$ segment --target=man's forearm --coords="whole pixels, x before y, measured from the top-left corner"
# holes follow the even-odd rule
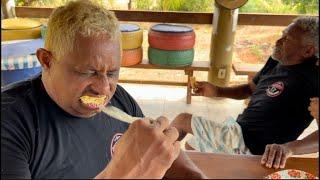
[[[297,140],[290,142],[289,142],[285,144],[292,150],[293,154],[293,155],[297,155],[313,153],[318,152],[319,148],[319,137],[318,135],[319,131],[317,130],[318,131],[314,132],[301,140]]]
[[[242,84],[244,85],[240,85],[232,87],[218,87],[217,96],[220,97],[224,97],[229,98],[241,100],[239,99],[245,99],[252,95],[252,92],[249,84]]]
[[[192,179],[202,179],[207,178],[203,173],[193,162],[184,151],[181,150],[179,155],[177,159],[174,161],[172,165],[168,170],[165,175],[165,178],[172,179],[187,179],[185,178]]]

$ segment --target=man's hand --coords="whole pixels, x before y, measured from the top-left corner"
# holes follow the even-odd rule
[[[293,155],[293,153],[291,149],[285,144],[268,144],[270,145],[266,145],[265,151],[263,155],[261,160],[261,164],[262,164],[269,168],[273,168],[272,167],[276,169],[285,167],[286,161],[289,157]]]
[[[167,118],[163,117],[159,117],[157,120],[146,119],[137,120],[131,124],[129,128],[116,145],[113,157],[108,166],[95,178],[155,178],[159,179],[163,177],[174,161],[178,156],[180,152],[180,144],[177,140],[179,134],[175,127],[169,127],[169,122]]]
[[[193,95],[198,96],[213,97],[217,97],[218,93],[218,87],[208,82],[203,82],[204,81],[200,82],[196,82]]]
[[[313,117],[314,118],[318,120],[319,120],[319,98],[317,97],[312,98],[310,99],[311,103],[310,101],[310,107],[309,105],[308,109],[310,112],[310,113]]]

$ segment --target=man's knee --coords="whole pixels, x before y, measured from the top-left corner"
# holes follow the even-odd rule
[[[177,129],[179,133],[179,137],[178,140],[182,140],[188,133],[191,133],[192,135],[191,122],[192,115],[187,113],[181,113],[172,121],[171,126],[176,128]]]
[[[196,150],[192,147],[186,142],[185,145],[185,149],[188,150]]]
[[[182,113],[177,116],[176,116],[174,120],[172,121],[171,126],[176,127],[178,129],[182,130],[187,133],[192,133],[191,124],[191,122],[192,114],[186,113]]]

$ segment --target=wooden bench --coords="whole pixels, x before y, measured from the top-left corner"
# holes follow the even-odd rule
[[[265,64],[257,64],[241,63],[234,63],[233,62],[232,67],[236,75],[248,75],[248,82],[251,81],[254,76],[257,72],[261,70],[264,65]]]
[[[149,63],[147,59],[144,59],[141,63],[133,66],[125,67],[123,68],[129,68],[150,69],[155,69],[176,70],[184,70],[185,74],[189,77],[187,78],[187,82],[161,81],[149,80],[139,80],[119,79],[120,84],[121,83],[130,83],[147,84],[168,85],[183,86],[187,86],[187,93],[186,100],[187,104],[191,104],[192,97],[191,94],[191,89],[190,78],[193,77],[193,72],[196,71],[209,71],[210,67],[210,62],[208,61],[194,61],[192,65],[188,66],[180,67],[174,67],[162,66],[150,64]],[[254,64],[238,63],[234,63],[232,66],[234,71],[236,75],[248,75],[248,80],[251,80],[254,76],[263,66],[263,64]]]
[[[137,80],[119,79],[120,84],[121,83],[134,83],[147,84],[168,85],[187,86],[187,93],[186,100],[187,104],[191,104],[191,88],[190,79],[193,75],[194,70],[195,71],[209,71],[210,66],[209,61],[194,61],[192,65],[183,67],[172,67],[149,64],[148,60],[145,59],[139,64],[133,66],[125,67],[126,68],[132,68],[151,69],[155,69],[176,70],[184,70],[186,76],[187,74],[188,78],[187,82],[181,82],[165,81],[145,80]]]

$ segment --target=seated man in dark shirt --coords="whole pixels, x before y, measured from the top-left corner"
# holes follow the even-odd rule
[[[121,58],[120,30],[118,22],[113,13],[88,1],[75,1],[56,9],[50,17],[45,42],[45,48],[38,49],[36,54],[42,67],[42,74],[29,80],[10,85],[1,91],[1,178],[27,178],[46,179],[57,178],[61,179],[100,178],[162,178],[164,175],[169,178],[177,178],[192,177],[201,178],[205,177],[202,173],[180,149],[177,129],[169,127],[168,119],[161,117],[155,120],[144,118],[141,109],[135,101],[121,86],[117,85]],[[106,106],[114,106],[132,116],[142,118],[130,124],[116,119],[101,111]]]
[[[283,31],[283,35],[276,43],[274,52],[260,72],[254,77],[253,81],[243,85],[232,87],[219,87],[207,82],[197,82],[195,91],[195,95],[210,97],[226,97],[236,99],[244,99],[250,96],[251,98],[247,108],[238,116],[237,120],[230,118],[222,123],[218,123],[212,116],[212,121],[186,113],[181,114],[177,116],[171,125],[177,128],[180,134],[180,140],[188,133],[194,134],[193,138],[188,141],[187,147],[195,149],[204,152],[215,152],[235,154],[265,154],[260,162],[268,167],[281,168],[285,166],[286,159],[292,155],[297,154],[313,153],[318,151],[318,130],[301,141],[296,140],[300,134],[306,129],[313,119],[308,110],[311,97],[318,97],[319,88],[318,81],[319,68],[316,64],[319,54],[319,21],[317,17],[299,17]]]

